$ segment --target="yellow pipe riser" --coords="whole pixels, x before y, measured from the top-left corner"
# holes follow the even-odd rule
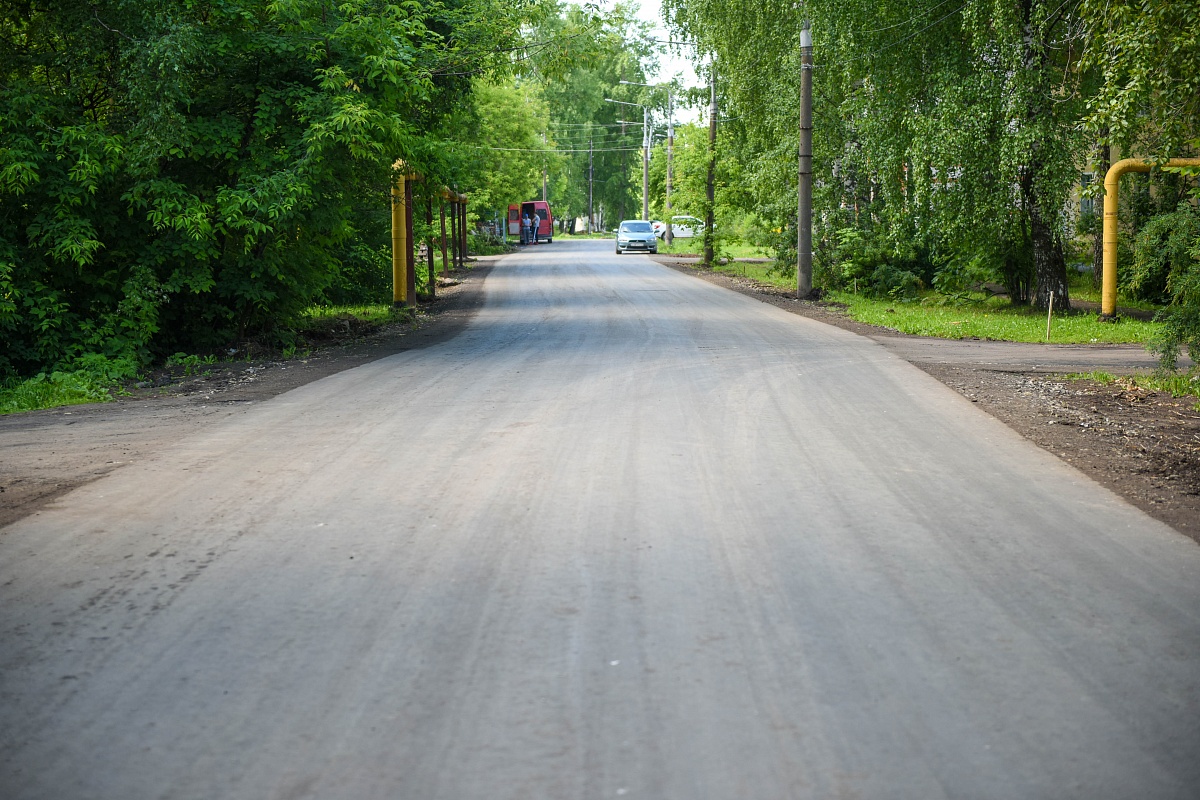
[[[400,176],[393,187],[392,192],[391,224],[392,244],[393,300],[393,305],[403,305],[407,303],[407,237],[404,200],[405,192],[405,176]]]
[[[1128,158],[1114,163],[1107,172],[1104,183],[1103,252],[1102,295],[1101,312],[1104,317],[1114,317],[1116,313],[1117,283],[1118,203],[1119,178],[1127,172],[1148,172],[1160,163],[1152,160]],[[1200,158],[1173,158],[1160,165],[1168,167],[1200,166]]]

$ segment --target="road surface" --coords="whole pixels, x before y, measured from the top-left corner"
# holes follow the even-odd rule
[[[458,338],[335,375],[249,408],[148,460],[118,470],[0,532],[0,796],[7,798],[447,798],[1194,798],[1200,795],[1200,548],[1023,440],[952,391],[867,339],[793,315],[594,242],[558,242],[504,259],[486,280],[486,305]]]

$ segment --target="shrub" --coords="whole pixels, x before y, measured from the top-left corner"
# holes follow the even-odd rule
[[[1193,251],[1200,236],[1200,213],[1184,202],[1175,212],[1152,217],[1136,236],[1132,267],[1126,271],[1126,289],[1138,299],[1159,302],[1169,300],[1168,282],[1172,274],[1187,271],[1189,263],[1194,261]]]
[[[1200,361],[1200,212],[1182,203],[1177,211],[1151,220],[1142,233],[1153,228],[1154,234],[1146,236],[1145,271],[1138,277],[1149,287],[1152,281],[1163,280],[1163,292],[1169,299],[1169,305],[1156,315],[1156,320],[1164,323],[1161,332],[1149,345],[1150,350],[1158,354],[1161,367],[1167,370],[1176,369],[1179,347],[1186,347],[1193,361]],[[1156,241],[1164,244],[1162,251],[1158,256],[1149,250]],[[1139,235],[1139,252],[1143,240]]]

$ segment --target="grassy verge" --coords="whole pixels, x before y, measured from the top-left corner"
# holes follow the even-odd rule
[[[1046,312],[1012,306],[1006,299],[997,297],[954,302],[942,296],[926,295],[921,301],[901,302],[868,298],[845,292],[829,292],[826,298],[847,305],[849,316],[858,321],[890,328],[914,335],[954,339],[973,338],[1020,342],[1046,342]],[[1093,312],[1055,314],[1052,321],[1049,342],[1063,344],[1092,343],[1147,343],[1158,327],[1155,323],[1129,319],[1116,323],[1101,323]]]
[[[795,290],[796,286],[795,278],[789,278],[770,271],[771,263],[757,263],[737,262],[718,267],[714,271],[746,277],[760,283],[779,288]]]
[[[857,321],[894,329],[912,335],[957,339],[972,338],[1024,342],[1046,342],[1046,313],[1028,308],[1012,306],[1006,298],[977,295],[964,299],[929,293],[912,302],[873,299],[847,292],[828,292],[825,299],[846,305],[848,316]],[[1100,323],[1092,312],[1053,315],[1050,343],[1146,343],[1159,327],[1156,323],[1126,318],[1117,323]],[[719,267],[718,271],[745,276],[766,285],[795,290],[795,279],[772,273],[768,264],[742,262]],[[1085,288],[1072,285],[1072,296],[1088,299]]]
[[[72,405],[110,401],[115,394],[121,394],[123,382],[136,376],[136,366],[128,359],[109,359],[99,355],[82,356],[67,368],[37,375],[24,380],[12,378],[0,385],[0,415]]]
[[[200,374],[219,364],[259,356],[287,359],[306,356],[310,351],[309,344],[320,344],[364,335],[389,323],[409,321],[414,313],[412,309],[394,310],[389,303],[311,307],[294,321],[294,344],[244,347],[232,358],[182,353],[171,355],[160,365],[175,375],[184,377]],[[123,387],[138,376],[139,369],[129,360],[111,360],[95,355],[82,357],[67,367],[25,379],[12,378],[0,384],[0,415],[90,403],[107,402],[127,392]]]
[[[299,323],[301,332],[307,329],[320,328],[327,320],[355,319],[364,323],[382,325],[394,320],[397,313],[390,304],[379,303],[375,304],[341,305],[335,306],[313,306],[302,313]]]
[[[693,237],[689,238],[676,238],[669,247],[664,240],[659,242],[659,250],[660,254],[685,255],[699,255],[703,253],[704,244],[703,237]],[[746,244],[723,244],[718,247],[718,257],[723,258],[761,258],[770,256],[766,251]]]
[[[1136,388],[1167,393],[1176,398],[1187,397],[1197,400],[1194,409],[1200,413],[1200,371],[1168,374],[1160,373],[1120,376],[1105,372],[1097,371],[1085,373],[1072,373],[1062,376],[1065,380],[1077,381],[1086,380],[1105,385],[1116,384],[1128,390]]]

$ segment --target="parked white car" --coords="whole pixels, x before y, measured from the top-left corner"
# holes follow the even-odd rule
[[[704,222],[698,218],[686,215],[672,216],[671,223],[673,236],[677,238],[692,238],[703,234]],[[656,220],[651,223],[657,238],[665,237],[666,226],[664,222]]]

